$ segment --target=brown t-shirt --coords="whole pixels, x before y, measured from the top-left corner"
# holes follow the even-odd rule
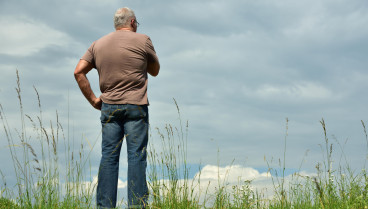
[[[100,97],[104,103],[113,104],[130,104],[143,105],[148,104],[147,91],[148,78],[147,75],[147,62],[159,62],[151,41],[147,35],[137,33],[130,31],[118,30],[107,35],[94,42],[83,56],[81,59],[85,60],[93,65],[97,69],[99,76],[99,84],[102,95]]]

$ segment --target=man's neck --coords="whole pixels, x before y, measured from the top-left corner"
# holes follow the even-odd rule
[[[128,27],[124,28],[119,28],[115,30],[117,31],[130,31],[134,32],[132,28]]]

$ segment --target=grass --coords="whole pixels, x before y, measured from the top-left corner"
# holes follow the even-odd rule
[[[148,181],[150,192],[149,208],[309,208],[368,208],[368,174],[364,167],[358,172],[351,169],[346,160],[344,165],[338,165],[335,169],[332,167],[334,146],[328,136],[325,120],[320,121],[324,136],[322,149],[323,155],[322,163],[316,164],[316,176],[307,176],[298,172],[289,177],[285,175],[288,128],[288,119],[286,119],[286,130],[284,142],[284,156],[279,161],[279,167],[274,168],[267,162],[272,177],[273,187],[272,196],[268,196],[264,192],[253,188],[253,180],[240,180],[237,184],[228,186],[227,178],[230,170],[221,175],[218,167],[218,180],[214,182],[203,180],[200,165],[197,173],[193,178],[189,175],[191,167],[187,163],[187,152],[188,122],[182,122],[179,107],[174,99],[179,117],[179,126],[168,124],[161,129],[157,128],[153,129],[160,139],[161,144],[150,144],[149,151],[149,158]],[[88,165],[92,148],[86,149],[82,143],[77,151],[71,145],[69,134],[64,131],[57,112],[55,114],[55,121],[44,122],[40,96],[36,88],[34,88],[38,104],[38,115],[33,118],[24,112],[19,76],[17,72],[17,85],[16,90],[18,98],[20,111],[20,123],[18,128],[10,127],[3,108],[0,103],[0,117],[10,153],[16,180],[15,187],[7,185],[6,178],[1,170],[0,199],[0,209],[5,208],[91,208],[95,207],[95,193],[96,185],[92,183],[91,164]],[[362,120],[363,129],[368,148],[368,138],[365,125]],[[64,147],[64,156],[58,153],[59,147]],[[123,201],[118,207],[125,206]],[[342,158],[347,157],[343,154]]]

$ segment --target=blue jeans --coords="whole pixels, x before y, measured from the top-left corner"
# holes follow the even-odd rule
[[[102,156],[99,169],[97,191],[97,208],[116,208],[116,203],[118,182],[119,164],[120,152],[122,143],[125,135],[127,145],[128,165],[128,208],[143,208],[147,205],[148,191],[146,179],[146,166],[148,135],[148,109],[147,105],[132,105],[128,104],[120,105],[114,105],[103,103],[101,110],[102,138]]]

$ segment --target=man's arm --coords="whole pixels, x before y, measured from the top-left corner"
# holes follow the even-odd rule
[[[81,59],[77,65],[74,72],[74,76],[83,94],[92,106],[96,109],[101,110],[101,107],[102,103],[101,99],[96,97],[92,90],[88,79],[86,75],[93,67],[92,64],[86,61]]]
[[[150,38],[148,38],[146,42],[147,61],[147,72],[151,75],[155,77],[158,75],[160,68],[160,66],[158,58],[155,51],[154,47]]]
[[[158,61],[155,60],[154,62],[148,62],[147,65],[147,72],[151,75],[155,77],[158,75],[160,69],[160,65]]]

